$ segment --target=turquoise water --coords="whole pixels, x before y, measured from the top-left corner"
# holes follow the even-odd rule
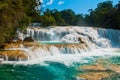
[[[71,42],[69,43],[70,42],[65,43],[67,42],[59,42],[55,41],[57,42],[53,41],[42,41],[37,43],[42,44],[80,44],[77,42]]]
[[[45,63],[49,65],[42,65],[38,64],[30,65],[18,65],[2,64],[0,66],[0,80],[76,80],[76,75],[79,71],[78,72],[78,67],[85,64],[89,64],[93,62],[93,60],[91,60],[88,58],[85,59],[90,60],[89,63],[81,63],[81,64],[77,62],[75,62],[71,65],[67,66],[69,65],[65,65],[62,63],[56,62],[52,62],[46,61]]]
[[[73,64],[68,66],[63,64],[64,63],[54,62],[46,61],[45,63],[49,65],[42,65],[38,64],[30,65],[18,65],[2,64],[0,66],[0,80],[76,80],[76,76],[77,74],[81,74],[84,73],[84,70],[78,68],[83,65],[87,65],[94,64],[96,59],[101,58],[101,57],[92,56],[94,57],[92,58],[86,58],[84,59],[89,60],[88,63],[83,63],[73,62]],[[120,57],[118,56],[114,56],[104,59],[107,60],[112,63],[120,65]]]
[[[114,56],[110,58],[107,60],[114,64],[120,65],[120,56]]]
[[[49,66],[45,66],[37,65],[38,64],[34,65],[26,65],[28,66],[20,65],[15,65],[17,66],[11,65],[0,65],[0,80],[74,80],[74,76],[75,70],[73,67],[68,67],[63,64],[57,63],[49,63]]]

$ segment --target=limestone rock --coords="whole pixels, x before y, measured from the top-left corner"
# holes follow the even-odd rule
[[[24,51],[20,50],[1,50],[0,53],[0,57],[2,60],[3,58],[5,62],[6,60],[9,61],[14,61],[23,60],[27,60],[27,56],[28,57],[25,53]]]
[[[33,42],[35,41],[31,38],[33,37],[28,36],[30,37],[26,37],[24,40],[24,42]]]

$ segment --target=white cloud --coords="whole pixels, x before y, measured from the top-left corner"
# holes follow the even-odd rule
[[[43,0],[40,0],[41,3],[43,3]]]
[[[65,4],[64,3],[63,1],[59,1],[58,4],[59,5]]]
[[[51,5],[53,2],[53,0],[51,0],[47,3],[45,4],[47,5]]]

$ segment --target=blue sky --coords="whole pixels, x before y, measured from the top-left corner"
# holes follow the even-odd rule
[[[90,13],[87,11],[90,9],[95,9],[96,8],[98,3],[106,1],[113,1],[113,3],[114,5],[118,3],[119,0],[40,0],[42,3],[42,8],[45,9],[47,8],[52,9],[56,9],[60,11],[66,9],[72,9],[75,13],[80,14],[78,13],[82,14],[80,13],[86,14]]]

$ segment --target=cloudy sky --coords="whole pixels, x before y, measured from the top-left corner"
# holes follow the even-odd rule
[[[100,2],[107,1],[111,1],[109,0],[40,0],[42,4],[42,8],[45,9],[49,8],[50,9],[57,9],[61,11],[62,10],[67,9],[71,9],[76,13],[78,14],[79,13],[87,14],[89,9],[95,9],[96,8],[98,3]],[[111,0],[113,1],[113,5],[114,4],[118,3],[119,0]]]

